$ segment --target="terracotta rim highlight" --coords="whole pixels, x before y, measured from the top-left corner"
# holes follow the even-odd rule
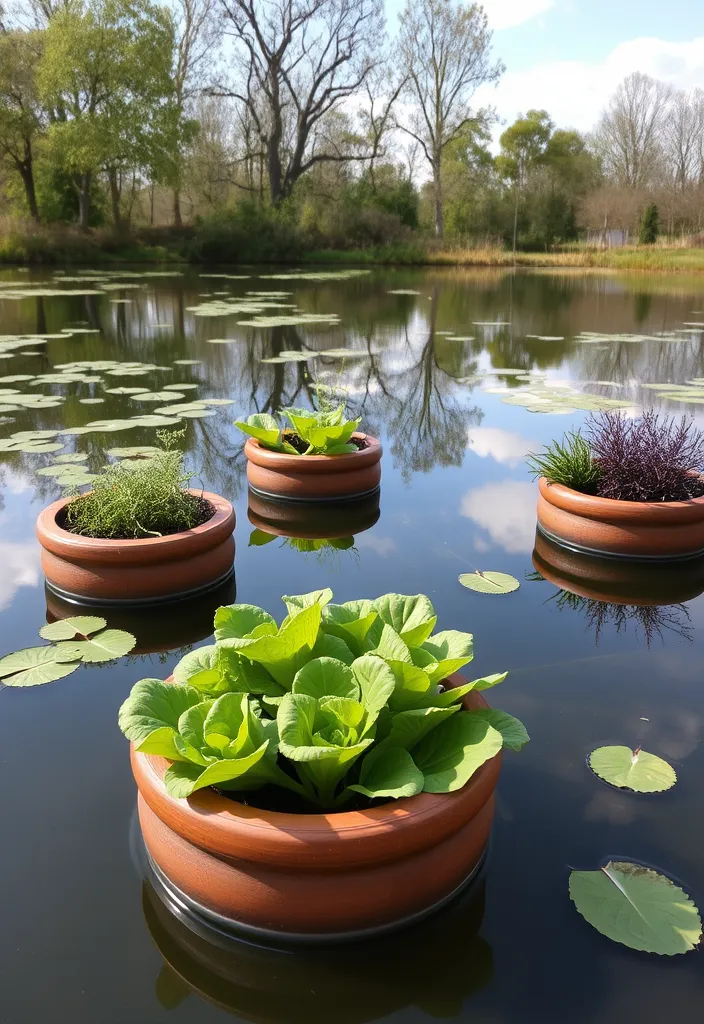
[[[704,497],[680,502],[635,502],[621,501],[583,494],[559,484],[551,484],[542,476],[539,480],[538,527],[549,539],[581,552],[633,558],[668,560],[694,557],[704,552]]]

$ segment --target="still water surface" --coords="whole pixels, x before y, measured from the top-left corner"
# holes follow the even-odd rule
[[[1,273],[0,335],[29,337],[0,364],[0,375],[37,375],[74,360],[138,361],[168,367],[131,380],[99,373],[99,383],[0,385],[67,397],[55,408],[8,413],[0,437],[18,430],[59,429],[143,412],[130,396],[104,393],[117,384],[197,383],[185,398],[233,398],[206,418],[186,419],[188,464],[199,480],[237,505],[236,598],[283,615],[280,596],[330,586],[339,602],[389,591],[430,595],[443,628],[475,633],[475,676],[509,669],[495,702],[524,721],[533,740],[522,752],[504,757],[490,861],[479,891],[412,932],[364,946],[297,953],[217,948],[173,919],[140,875],[134,840],[135,791],[116,711],[137,678],[168,675],[185,648],[208,642],[215,605],[234,601],[234,585],[182,608],[108,614],[109,623],[136,633],[136,653],[108,666],[88,666],[44,688],[0,690],[3,843],[0,858],[0,1020],[5,1024],[164,1024],[251,1021],[274,1024],[392,1021],[401,1024],[444,1020],[480,1024],[652,1021],[691,1018],[700,1012],[704,991],[701,952],[670,958],[639,954],[609,942],[580,919],[566,894],[570,867],[594,868],[610,857],[642,860],[683,883],[701,909],[704,900],[704,748],[700,742],[704,717],[704,568],[699,564],[638,574],[608,563],[586,584],[584,562],[541,545],[534,562],[536,489],[523,463],[525,453],[584,420],[585,412],[538,414],[503,400],[523,383],[492,368],[542,371],[566,389],[685,411],[642,384],[686,381],[704,375],[701,332],[683,325],[704,321],[704,281],[550,273],[386,270],[344,281],[271,280],[252,268],[244,281],[185,273],[156,277],[142,268],[137,275],[84,285],[39,273]],[[368,432],[381,438],[385,449],[380,500],[271,525],[276,510],[248,498],[241,438],[232,419],[310,400],[311,376],[343,383]],[[0,655],[33,644],[47,616],[70,613],[45,594],[33,524],[39,510],[62,493],[50,477],[35,474],[53,455],[0,452]],[[674,790],[652,798],[618,793],[592,777],[584,761],[591,749],[609,743],[639,745],[672,761],[679,776]],[[197,317],[190,306],[271,289],[306,313],[339,315],[339,325],[239,327],[240,315]],[[97,472],[112,446],[155,443],[154,427],[59,437]],[[476,595],[459,586],[457,574],[476,568],[508,571],[521,580],[521,590],[505,598]],[[306,363],[262,363],[282,350],[345,346],[365,354],[344,362],[325,356]],[[11,280],[21,289],[96,292],[1,298]],[[651,339],[576,341],[581,332]],[[31,341],[73,326],[99,332]]]

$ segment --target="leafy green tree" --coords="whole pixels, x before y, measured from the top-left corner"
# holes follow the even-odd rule
[[[38,221],[39,217],[34,168],[36,142],[44,130],[45,120],[37,94],[35,71],[42,50],[42,37],[40,32],[11,31],[0,35],[0,159],[19,175],[23,183],[27,207],[32,218]]]
[[[654,203],[650,203],[645,209],[640,223],[639,236],[639,245],[648,245],[656,243],[658,238],[660,227],[658,206]]]
[[[173,26],[169,11],[147,0],[78,0],[53,15],[46,30],[44,53],[38,69],[39,92],[51,110],[50,144],[57,163],[71,173],[79,199],[79,222],[84,228],[89,222],[92,186],[101,170],[106,170],[110,179],[114,221],[120,222],[119,197],[116,181],[119,168],[156,164],[160,152],[177,119],[169,100],[173,93],[171,78]]]
[[[525,116],[521,115],[500,137],[501,154],[497,159],[497,167],[503,176],[512,182],[514,190],[513,252],[516,251],[519,205],[519,199],[530,169],[540,163],[543,158],[553,130],[553,123],[545,110],[529,110]]]

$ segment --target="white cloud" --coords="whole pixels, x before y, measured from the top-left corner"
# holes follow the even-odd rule
[[[509,123],[521,112],[531,108],[546,109],[559,127],[571,127],[585,132],[592,128],[611,95],[625,76],[635,71],[641,71],[680,88],[704,87],[704,35],[687,41],[673,42],[653,37],[640,37],[620,43],[602,61],[591,63],[580,61],[547,61],[521,71],[507,72],[496,87],[487,87],[477,91],[476,104],[488,103],[494,105],[502,118]]]
[[[460,514],[472,520],[488,532],[493,542],[509,553],[531,553],[534,547],[536,523],[536,486],[530,483],[508,480],[497,483],[488,483],[468,491],[461,500]]]
[[[537,16],[546,12],[554,6],[554,0],[483,0],[482,5],[488,17],[490,28],[500,30],[511,28],[530,20]]]
[[[359,548],[368,548],[374,551],[381,557],[385,557],[397,550],[397,545],[395,540],[390,537],[384,537],[372,534],[364,533],[355,537],[355,545]]]
[[[468,432],[468,448],[481,458],[490,457],[499,463],[508,465],[512,467],[518,465],[530,451],[537,447],[537,442],[530,441],[515,433],[495,427],[473,427]]]
[[[4,568],[0,578],[0,610],[7,608],[11,603],[18,588],[22,586],[38,587],[41,578],[40,557],[40,549],[36,542],[28,543],[0,543],[0,564]]]

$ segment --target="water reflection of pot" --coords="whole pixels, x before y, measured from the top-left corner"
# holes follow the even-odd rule
[[[234,575],[217,587],[197,596],[165,604],[156,604],[149,607],[120,605],[83,605],[67,602],[55,594],[47,587],[45,591],[47,622],[81,614],[102,615],[111,627],[127,630],[137,638],[137,644],[131,653],[135,655],[163,652],[198,643],[212,634],[214,614],[218,607],[234,603],[236,599],[236,587]]]
[[[464,1000],[490,982],[493,970],[491,947],[477,935],[484,913],[484,882],[480,879],[463,896],[435,916],[398,935],[330,948],[271,948],[230,939],[199,927],[173,904],[158,884],[143,883],[143,912],[149,932],[165,962],[156,982],[157,999],[166,1009],[176,1008],[193,993],[241,1019],[266,1024],[362,1024],[414,1006],[435,1019],[459,1018]]]
[[[616,604],[645,606],[676,604],[692,600],[704,591],[704,557],[673,562],[642,562],[608,558],[571,551],[548,539],[537,530],[533,555],[533,565],[542,576],[557,587],[586,598]]]
[[[251,488],[264,495],[290,501],[331,501],[369,494],[378,489],[381,477],[382,446],[377,439],[362,433],[354,433],[353,438],[366,446],[355,452],[338,455],[294,455],[268,450],[252,437],[248,439],[245,446],[248,482]]]
[[[248,493],[248,518],[253,525],[267,533],[278,536],[317,539],[331,539],[358,534],[371,528],[378,521],[380,514],[380,495],[378,490],[372,495],[338,504],[304,503],[283,503],[261,496],[250,489]]]
[[[42,550],[42,565],[48,587],[66,600],[82,603],[145,603],[194,595],[222,582],[232,573],[235,549],[234,537],[235,515],[230,502],[215,493],[191,491],[195,496],[204,498],[214,509],[212,518],[189,530],[169,535],[126,540],[94,538],[78,535],[63,529],[60,523],[67,500],[58,500],[43,510],[37,520],[36,531]]]

